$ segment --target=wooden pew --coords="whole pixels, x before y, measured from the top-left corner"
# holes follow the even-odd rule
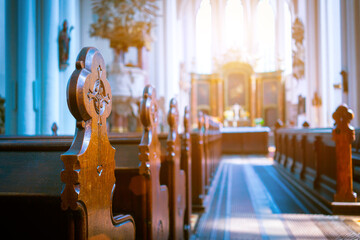
[[[134,172],[138,172],[139,161],[138,157],[139,151],[139,145],[141,141],[141,133],[125,133],[121,134],[113,134],[108,136],[111,144],[116,150],[115,156],[116,164],[116,168],[136,168]],[[191,217],[191,154],[190,150],[191,146],[190,137],[190,120],[189,109],[186,107],[184,117],[184,126],[185,130],[181,137],[181,161],[180,168],[184,171],[186,179],[185,183],[186,187],[186,196],[182,196],[186,202],[185,214],[183,219],[184,231],[184,238],[189,239],[191,235],[190,217]],[[32,141],[41,142],[46,146],[48,141],[55,142],[64,145],[63,152],[70,147],[72,140],[70,136],[3,136],[5,137],[0,137],[0,139],[13,140]],[[161,154],[165,161],[167,155],[167,142],[168,134],[161,134],[162,147],[165,151]],[[119,180],[117,187],[115,190],[117,193],[118,186],[128,186]],[[135,211],[131,210],[130,206],[129,208],[124,210],[134,215]],[[117,195],[114,196],[114,202],[118,202]],[[123,179],[125,178],[123,174]]]
[[[334,114],[336,124],[334,129],[328,128],[308,128],[278,129],[276,133],[277,152],[276,156],[276,160],[279,164],[279,170],[283,173],[286,178],[306,194],[320,209],[326,213],[330,213],[355,214],[360,213],[360,205],[350,203],[338,203],[341,202],[352,202],[356,201],[356,195],[353,191],[353,183],[356,192],[360,190],[360,182],[352,174],[351,142],[354,140],[354,130],[349,124],[353,116],[351,111],[344,106],[340,106]]]
[[[198,129],[191,133],[192,159],[192,192],[193,212],[201,212],[205,210],[206,203],[205,199],[212,182],[213,177],[221,158],[222,144],[222,136],[220,130],[220,123],[211,117],[199,112],[198,115]]]
[[[16,238],[57,239],[97,239],[101,238],[114,239],[135,239],[134,221],[130,215],[113,215],[111,210],[113,189],[115,185],[114,166],[114,157],[115,151],[111,146],[107,137],[106,128],[106,119],[111,111],[111,94],[110,87],[106,79],[106,74],[101,74],[101,69],[105,69],[104,60],[96,48],[83,48],[77,59],[76,68],[72,75],[68,85],[68,104],[71,112],[77,120],[77,129],[74,140],[69,150],[61,156],[62,163],[59,156],[69,146],[68,142],[56,141],[47,141],[15,140],[1,141],[0,148],[1,181],[6,184],[0,185],[0,203],[7,207],[1,212],[5,220],[2,225],[4,230],[3,234]],[[63,189],[61,181],[66,184]],[[91,98],[98,93],[97,98]]]
[[[181,139],[182,142],[181,147],[181,169],[185,172],[186,176],[186,207],[184,215],[184,239],[190,239],[192,231],[191,226],[192,203],[191,178],[191,163],[192,165],[191,156],[191,132],[190,127],[191,129],[190,116],[190,110],[187,106],[184,111],[184,132]]]
[[[221,158],[222,146],[222,135],[220,129],[220,122],[215,119],[216,118],[210,117],[209,118],[209,126],[208,141],[210,156],[210,182],[211,182],[213,178]]]
[[[205,195],[205,186],[206,182],[205,177],[205,160],[204,137],[203,131],[204,125],[204,117],[201,111],[198,114],[198,130],[191,133],[191,156],[192,162],[191,171],[191,175],[192,183],[191,181],[192,195],[192,210],[195,212],[203,212],[205,209],[204,201]]]
[[[174,97],[170,102],[170,106],[167,119],[169,126],[169,131],[167,141],[167,145],[165,161],[161,163],[160,179],[161,183],[167,185],[169,192],[169,202],[170,224],[170,232],[169,239],[184,239],[184,216],[186,204],[186,178],[184,170],[180,169],[181,138],[178,132],[179,113],[178,112],[177,102]]]
[[[160,144],[157,133],[158,118],[157,117],[157,106],[155,90],[152,86],[147,86],[144,90],[143,96],[140,107],[140,118],[144,129],[139,147],[136,143],[136,138],[132,138],[127,139],[127,149],[132,152],[139,152],[139,157],[140,161],[128,161],[124,167],[122,160],[117,161],[117,166],[115,170],[116,177],[116,181],[122,183],[116,187],[114,193],[113,210],[116,212],[127,212],[131,213],[135,220],[136,226],[137,239],[169,239],[169,203],[168,188],[164,185],[160,185],[160,179],[161,155]],[[135,146],[139,148],[138,151],[129,150]]]

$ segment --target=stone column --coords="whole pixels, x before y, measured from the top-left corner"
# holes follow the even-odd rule
[[[58,43],[59,19],[59,0],[41,0],[41,42],[40,46],[41,50],[41,84],[41,99],[40,103],[41,113],[41,119],[40,134],[51,134],[51,126],[55,121],[58,125],[60,131],[61,125],[59,122],[59,66]]]
[[[36,25],[35,12],[35,0],[24,1],[18,0],[16,1],[6,1],[5,10],[6,19],[5,38],[5,57],[6,55],[5,66],[6,96],[6,105],[5,128],[6,134],[31,135],[35,134],[35,115],[33,101],[33,82],[36,78],[35,53],[36,42],[35,29]]]
[[[5,81],[6,93],[5,106],[5,134],[17,134],[17,93],[16,89],[17,69],[17,50],[18,52],[17,43],[17,13],[18,5],[17,1],[5,1],[5,20],[6,24],[5,31],[5,48],[4,50],[6,58],[5,63]]]
[[[17,117],[18,121],[17,128],[17,134],[22,135],[34,135],[36,130],[35,119],[33,89],[33,83],[36,78],[36,58],[35,54],[36,40],[36,35],[35,0],[30,0],[26,1],[18,1],[18,39],[17,70],[18,74],[17,95],[18,106],[17,111]]]
[[[178,95],[179,83],[179,64],[177,56],[178,56],[178,40],[179,34],[177,30],[177,14],[176,1],[163,1],[164,27],[164,46],[165,50],[164,55],[164,67],[165,77],[164,81],[165,85],[165,105],[167,108],[170,99]]]
[[[67,84],[71,75],[75,68],[75,64],[77,55],[80,51],[80,19],[80,4],[79,0],[60,0],[60,12],[59,21],[60,31],[62,27],[64,20],[66,20],[68,24],[68,29],[70,37],[69,61],[69,65],[65,70],[60,70],[59,84],[59,88],[60,110],[59,123],[57,123],[59,127],[59,134],[71,135],[75,132],[75,127],[74,120],[68,108],[67,103],[66,90]],[[69,31],[72,26],[73,30]]]
[[[352,109],[357,113],[360,112],[360,104],[359,99],[360,85],[359,81],[360,77],[360,44],[359,46],[360,38],[360,2],[357,0],[347,0],[345,1],[340,1],[341,19],[341,43],[342,47],[341,51],[342,55],[341,58],[342,66],[342,70],[346,72],[348,77],[348,93],[343,94],[343,102],[347,102]],[[354,125],[358,126],[360,123],[360,114],[357,114],[354,119]]]

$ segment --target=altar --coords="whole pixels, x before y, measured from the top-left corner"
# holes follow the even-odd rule
[[[237,154],[252,154],[256,153],[263,154],[268,154],[268,139],[270,128],[268,127],[226,127],[221,129],[222,135],[222,153]]]
[[[192,86],[191,95],[191,107],[192,121],[195,125],[197,118],[197,112],[200,111],[217,118],[222,122],[225,127],[247,127],[260,125],[263,126],[273,127],[278,119],[284,122],[284,108],[285,104],[284,99],[284,82],[282,76],[282,71],[268,72],[255,72],[252,66],[248,63],[240,61],[231,61],[221,65],[213,74],[191,74],[191,81]]]

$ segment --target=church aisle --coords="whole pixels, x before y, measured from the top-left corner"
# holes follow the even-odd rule
[[[315,239],[360,239],[360,235],[355,232],[338,217],[319,214],[317,210],[306,204],[304,199],[299,198],[299,194],[289,186],[285,185],[273,165],[272,159],[257,155],[229,155],[223,157],[214,180],[217,184],[212,186],[209,192],[209,198],[207,210],[201,217],[198,223],[196,234],[194,234],[193,239]]]

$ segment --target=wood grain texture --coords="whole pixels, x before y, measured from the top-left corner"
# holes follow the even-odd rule
[[[112,196],[115,185],[115,176],[114,172],[115,166],[115,149],[111,146],[107,135],[106,120],[111,111],[111,102],[112,98],[110,86],[106,78],[106,70],[103,58],[98,50],[90,47],[91,48],[83,48],[78,56],[76,64],[76,69],[73,73],[69,81],[67,91],[67,98],[70,111],[77,121],[74,140],[69,150],[60,157],[63,162],[65,167],[61,174],[61,180],[65,183],[65,187],[61,195],[61,205],[63,210],[72,209],[70,210],[84,212],[83,232],[81,235],[86,238],[93,239],[135,239],[135,231],[134,220],[130,215],[112,216]]]
[[[140,166],[139,171],[140,175],[144,176],[146,180],[146,218],[145,220],[147,224],[146,235],[146,239],[169,239],[169,208],[168,210],[169,203],[168,190],[167,186],[160,185],[160,180],[161,154],[160,143],[157,135],[158,117],[158,109],[156,99],[156,94],[155,89],[149,85],[144,88],[143,96],[140,107],[140,116],[141,122],[144,128],[142,138],[139,146],[140,154],[139,152]]]
[[[199,212],[204,211],[205,207],[204,205],[205,191],[205,164],[204,141],[204,137],[203,133],[204,123],[204,117],[201,111],[198,114],[198,131],[191,134],[191,146],[192,150],[191,154],[192,164],[192,176],[191,174],[192,182],[192,192],[193,212]]]
[[[188,106],[184,109],[184,133],[182,134],[181,155],[181,169],[185,172],[186,180],[186,207],[184,215],[184,239],[190,239],[192,230],[191,227],[191,220],[192,207],[191,184],[191,155],[191,135],[190,110]]]
[[[336,161],[337,159],[336,168],[337,171],[336,176],[337,183],[336,186],[336,193],[333,199],[337,202],[352,202],[357,201],[356,193],[353,192],[352,154],[351,144],[355,139],[355,132],[354,128],[350,125],[350,121],[353,119],[354,115],[351,109],[350,109],[345,105],[340,105],[333,114],[333,118],[335,121],[335,126],[332,132],[333,138],[335,142],[336,146]]]
[[[169,126],[169,131],[167,141],[166,158],[161,167],[161,181],[165,183],[168,187],[169,193],[170,229],[170,239],[184,239],[184,217],[186,200],[186,196],[185,189],[186,189],[185,172],[180,169],[181,140],[178,131],[179,119],[179,115],[176,98],[172,98],[170,102],[169,110],[167,118]]]

